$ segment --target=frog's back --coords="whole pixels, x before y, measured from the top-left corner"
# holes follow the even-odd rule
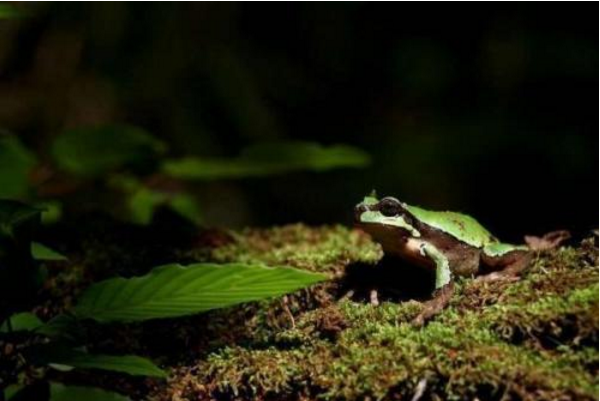
[[[434,211],[428,210],[415,206],[404,204],[407,210],[419,220],[430,226],[446,233],[472,246],[480,248],[496,241],[492,234],[471,216],[455,212],[447,211]]]

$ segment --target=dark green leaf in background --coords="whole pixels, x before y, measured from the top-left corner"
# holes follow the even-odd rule
[[[32,257],[37,260],[56,261],[66,261],[67,257],[52,249],[40,243],[36,242],[32,242],[31,247]]]
[[[182,316],[256,300],[282,295],[327,279],[325,275],[284,267],[271,268],[259,265],[233,264],[196,264],[185,266],[174,264],[158,267],[145,276],[133,278],[116,278],[93,284],[84,292],[75,308],[75,313],[78,317],[93,319],[100,322],[121,321],[140,321],[149,319]]]
[[[24,13],[13,5],[11,4],[4,3],[0,3],[0,20],[5,19],[11,19],[22,18],[24,15]]]
[[[36,158],[28,149],[24,147],[16,137],[0,134],[0,198],[6,198],[19,199],[26,195],[29,187],[29,175],[36,163]],[[0,14],[2,5],[0,3]]]
[[[37,329],[43,325],[43,322],[34,314],[30,312],[24,312],[20,313],[14,314],[8,318],[10,321],[10,325],[8,320],[3,322],[0,326],[0,333],[5,333],[9,331],[9,325],[11,331],[32,331]]]
[[[67,172],[77,175],[91,177],[102,175],[124,167],[138,167],[150,161],[165,150],[165,145],[140,128],[123,125],[105,125],[107,126],[89,127],[69,130],[57,137],[52,147],[52,154],[58,166]]]
[[[339,168],[356,168],[366,166],[370,160],[369,156],[364,152],[356,148],[345,145],[337,145],[326,147],[315,143],[305,142],[281,142],[253,146],[244,150],[238,158],[229,159],[225,158],[214,158],[188,157],[181,159],[166,161],[163,166],[164,172],[176,178],[199,180],[212,180],[274,175],[297,171],[324,171]]]
[[[152,188],[147,186],[137,178],[130,175],[119,174],[114,176],[110,181],[110,185],[124,193],[127,212],[126,219],[134,223],[142,225],[147,225],[151,223],[154,215],[160,207],[165,207],[196,225],[200,224],[202,220],[202,215],[196,200],[193,196],[180,191],[172,190],[162,190],[158,188]]]

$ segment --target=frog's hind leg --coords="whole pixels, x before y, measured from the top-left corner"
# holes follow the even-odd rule
[[[451,299],[454,292],[454,286],[451,277],[451,273],[449,261],[445,255],[434,246],[430,244],[422,244],[420,249],[422,254],[432,259],[436,265],[436,290],[432,299],[426,302],[422,311],[412,322],[417,327],[423,326],[426,322],[438,314],[447,306]]]
[[[491,273],[478,277],[476,281],[487,282],[501,280],[518,280],[518,276],[530,265],[533,259],[533,253],[523,246],[517,246],[498,243],[484,248],[481,257],[483,264],[495,270]]]

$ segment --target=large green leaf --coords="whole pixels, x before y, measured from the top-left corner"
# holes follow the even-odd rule
[[[57,164],[64,170],[74,174],[85,176],[98,176],[126,166],[137,166],[147,162],[165,149],[164,145],[159,141],[140,128],[123,125],[89,127],[70,130],[63,133],[54,141],[52,148],[52,154]]]
[[[49,401],[125,401],[129,401],[130,398],[120,394],[93,387],[72,386],[68,386],[58,383],[50,383],[50,397]]]
[[[118,355],[90,354],[81,350],[75,349],[65,345],[56,343],[50,343],[32,347],[28,349],[26,355],[38,364],[59,365],[62,367],[66,367],[86,369],[96,369],[120,372],[135,375],[161,377],[166,377],[166,373],[146,358],[134,355]]]
[[[351,146],[341,145],[325,147],[315,143],[305,142],[282,142],[258,145],[248,148],[236,159],[188,157],[181,159],[166,161],[163,166],[163,170],[169,175],[183,179],[206,180],[237,178],[274,175],[303,170],[312,171],[322,171],[345,167],[363,167],[369,163],[369,156],[364,152]]]
[[[241,303],[285,294],[326,279],[325,275],[284,267],[272,268],[259,265],[237,264],[196,264],[185,266],[174,264],[163,266],[155,269],[145,276],[133,278],[114,278],[93,285],[84,292],[75,308],[75,314],[80,317],[93,319],[101,322],[120,321],[140,321],[149,319],[182,316]]]
[[[9,135],[2,135],[0,132],[0,198],[21,198],[26,195],[29,185],[29,175],[36,162],[34,155],[18,141],[16,137]]]

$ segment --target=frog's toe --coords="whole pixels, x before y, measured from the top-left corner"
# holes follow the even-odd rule
[[[378,306],[380,303],[378,298],[378,294],[377,290],[371,290],[370,295],[370,303],[374,306]]]

